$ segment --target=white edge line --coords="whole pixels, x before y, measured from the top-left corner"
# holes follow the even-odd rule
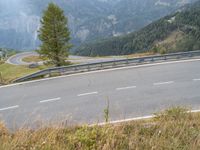
[[[57,101],[61,100],[60,96],[59,98],[56,98],[44,100],[40,101],[40,103],[44,103],[48,102]]]
[[[190,110],[192,111],[188,111],[188,113],[196,113],[200,112],[200,110]]]
[[[137,87],[135,86],[128,86],[130,87],[126,87],[116,88],[117,91],[124,90],[133,89]]]
[[[172,61],[166,62],[156,63],[150,64],[146,64],[142,65],[134,66],[123,67],[110,69],[102,70],[93,71],[81,73],[73,74],[69,75],[65,75],[61,76],[48,78],[36,80],[22,82],[20,83],[11,84],[2,86],[0,86],[0,90],[2,88],[12,87],[13,86],[23,85],[25,84],[39,82],[44,81],[57,79],[62,78],[74,76],[78,76],[88,74],[90,74],[102,72],[107,72],[117,70],[129,69],[134,68],[138,68],[152,66],[162,65],[169,64],[181,63],[190,62],[200,61],[200,59],[190,59],[188,60]]]
[[[200,81],[200,79],[193,79],[193,81]]]
[[[85,93],[77,95],[78,97],[83,96],[91,95],[98,94],[98,92],[91,92],[89,93]]]
[[[131,118],[121,120],[111,121],[107,123],[105,122],[95,124],[91,124],[90,126],[94,126],[97,125],[101,126],[109,124],[113,124],[124,123],[133,121],[137,121],[142,120],[151,119],[155,117],[155,115],[151,115],[149,116],[145,116],[141,117]]]
[[[152,119],[156,117],[155,115],[151,115],[149,116],[145,116],[141,117],[131,118],[121,120],[111,121],[107,123],[105,122],[94,124],[89,125],[90,127],[98,125],[98,126],[102,126],[110,124],[116,124],[129,122],[134,121],[145,120]],[[200,110],[190,110],[192,111],[187,111],[187,113],[199,113],[200,111]]]
[[[169,81],[167,82],[162,82],[154,83],[154,86],[162,85],[169,84],[173,84],[175,82],[173,81]]]
[[[3,111],[13,109],[19,108],[19,105],[15,105],[17,106],[5,107],[7,108],[1,108],[0,111]]]

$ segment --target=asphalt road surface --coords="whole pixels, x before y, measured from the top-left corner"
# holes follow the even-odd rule
[[[34,52],[25,52],[23,53],[19,53],[15,55],[10,57],[9,59],[8,57],[7,63],[14,65],[28,65],[31,63],[24,62],[22,59],[26,57],[32,56],[36,56],[38,54]]]
[[[18,85],[6,86],[0,88],[0,118],[10,127],[16,126],[18,127],[26,123],[30,123],[39,121],[52,122],[59,122],[63,121],[68,124],[96,123],[104,121],[104,114],[103,112],[107,105],[107,101],[109,101],[110,117],[111,120],[117,120],[148,115],[172,106],[185,106],[194,109],[200,109],[200,60],[195,60],[185,60],[174,62],[145,65],[137,67],[130,67],[101,71],[72,75],[38,81],[30,82]]]

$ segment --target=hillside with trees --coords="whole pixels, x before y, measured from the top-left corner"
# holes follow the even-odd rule
[[[163,53],[182,51],[187,51],[200,49],[200,0],[195,3],[181,8],[181,10],[173,14],[167,16],[157,21],[152,23],[139,31],[128,34],[128,35],[111,38],[99,40],[94,42],[85,44],[76,49],[75,54],[79,55],[92,56],[118,55],[132,54],[134,53],[151,51]]]
[[[0,0],[0,43],[0,47],[5,47],[20,50],[33,50],[37,48],[40,44],[37,31],[40,26],[40,19],[41,19],[43,10],[46,8],[49,2],[53,2],[59,6],[65,11],[65,15],[68,17],[69,23],[69,27],[72,37],[71,42],[75,45],[79,45],[86,42],[97,39],[122,35],[132,32],[137,31],[143,27],[162,17],[167,15],[175,11],[184,5],[195,1],[197,0],[127,0],[41,0]]]

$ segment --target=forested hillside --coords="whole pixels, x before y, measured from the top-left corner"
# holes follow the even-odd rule
[[[164,53],[169,52],[184,51],[195,50],[200,49],[200,1],[182,8],[182,10],[177,12],[174,14],[165,17],[151,24],[137,32],[132,33],[125,36],[114,37],[114,38],[100,40],[92,43],[85,44],[80,47],[76,50],[76,54],[81,55],[93,56],[114,55],[119,55],[130,54],[138,52],[152,51],[157,52]]]
[[[75,46],[85,42],[88,42],[92,40],[108,37],[113,37],[126,34],[131,32],[136,31],[158,19],[175,11],[185,4],[193,2],[197,0],[0,0],[0,47],[4,47],[18,49],[29,50],[37,48],[39,44],[39,41],[37,37],[37,31],[40,25],[40,21],[43,9],[44,10],[49,2],[53,2],[59,5],[64,11],[69,20],[69,25],[71,33],[72,38],[72,42]]]

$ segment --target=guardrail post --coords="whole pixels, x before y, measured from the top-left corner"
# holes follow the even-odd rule
[[[50,78],[51,76],[51,70],[48,70],[49,74],[48,72]]]
[[[3,83],[3,79],[2,72],[0,72],[0,83]]]
[[[144,60],[145,59],[141,58],[139,59],[139,63],[144,62]]]
[[[63,68],[62,67],[59,71],[61,76],[62,74],[63,76],[64,72],[65,72]]]
[[[126,63],[127,64],[129,64],[129,60],[127,58]]]

